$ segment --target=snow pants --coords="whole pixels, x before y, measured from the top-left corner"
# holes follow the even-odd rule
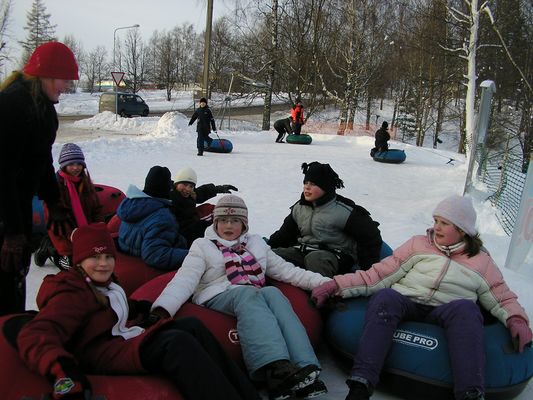
[[[302,253],[298,248],[292,247],[280,248],[272,249],[275,253],[287,261],[288,261],[305,269],[315,272],[327,277],[332,277],[339,273],[339,260],[335,254],[326,250],[318,250]]]
[[[161,328],[161,330],[155,333],[141,346],[140,354],[143,367],[150,372],[160,374],[170,379],[187,399],[210,400],[214,399],[237,400],[256,400],[260,398],[255,388],[244,372],[228,357],[216,339],[204,325],[195,318],[189,317],[175,320]]]
[[[213,139],[209,136],[209,132],[197,132],[197,146],[198,152],[199,154],[203,154],[204,148],[204,142],[208,142],[208,146],[210,146]]]
[[[205,303],[206,307],[237,317],[237,329],[245,363],[252,379],[261,380],[265,378],[258,370],[269,363],[279,360],[288,360],[300,368],[309,365],[320,366],[304,327],[286,297],[275,287],[270,286],[262,288],[242,285],[231,289],[219,294]]]
[[[407,320],[426,322],[441,326],[444,330],[448,345],[450,361],[454,383],[454,391],[456,399],[461,399],[467,391],[476,389],[484,393],[485,360],[483,340],[483,317],[477,304],[469,300],[456,300],[440,306],[432,307],[416,303],[392,289],[386,288],[374,294],[369,302],[365,317],[365,324],[353,365],[350,379],[356,381],[367,381],[372,387],[376,386],[386,358],[392,344],[393,334],[400,322]]]

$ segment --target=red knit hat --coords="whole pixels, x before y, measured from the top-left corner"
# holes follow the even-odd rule
[[[33,52],[23,70],[26,74],[46,78],[51,78],[69,80],[78,80],[78,66],[73,52],[65,45],[59,42],[47,42],[37,47]]]
[[[84,226],[83,226],[74,230],[71,236],[73,251],[73,264],[78,265],[85,259],[98,254],[110,254],[116,257],[116,250],[115,245],[107,228],[103,222],[93,224]]]

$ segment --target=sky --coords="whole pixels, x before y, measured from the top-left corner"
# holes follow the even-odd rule
[[[191,23],[199,33],[205,29],[207,10],[207,0],[99,0],[44,0],[47,11],[51,15],[50,22],[56,26],[56,35],[60,41],[67,35],[72,35],[81,42],[86,52],[90,51],[99,46],[105,46],[108,50],[110,57],[113,49],[114,29],[139,24],[139,29],[143,40],[147,41],[155,30],[170,30],[185,23]],[[12,0],[12,11],[8,33],[15,41],[23,40],[27,33],[24,29],[27,21],[27,14],[31,9],[33,0]],[[231,12],[235,5],[235,0],[214,0],[213,5],[214,19]],[[118,40],[126,34],[128,30],[119,30],[116,34]],[[17,42],[11,52],[12,57],[19,53],[18,43]]]
[[[231,130],[223,125],[218,132],[219,137],[233,141],[233,151],[228,154],[204,153],[204,157],[196,157],[196,135],[194,126],[187,126],[188,118],[178,112],[170,112],[160,117],[133,118],[123,119],[108,112],[64,125],[52,149],[56,161],[62,144],[74,140],[83,150],[89,171],[94,182],[116,187],[125,192],[130,183],[142,188],[145,176],[152,165],[168,166],[173,175],[180,169],[191,166],[197,173],[199,183],[231,184],[239,188],[237,194],[243,198],[248,206],[250,231],[267,237],[280,227],[292,204],[300,198],[303,176],[300,167],[303,162],[319,161],[329,163],[344,181],[345,188],[337,192],[370,211],[372,218],[379,222],[383,239],[395,249],[414,234],[423,234],[433,223],[432,212],[437,203],[451,194],[462,194],[467,170],[464,157],[446,148],[456,148],[456,144],[444,142],[443,148],[437,150],[391,141],[391,148],[405,149],[407,160],[399,165],[374,162],[368,155],[374,140],[370,134],[342,136],[315,133],[318,125],[304,124],[303,133],[311,133],[313,142],[309,145],[276,144],[276,131],[263,132],[249,122],[232,121]],[[472,197],[478,216],[478,227],[485,245],[499,266],[510,288],[516,293],[531,319],[533,316],[533,281],[520,273],[503,267],[510,241],[497,221],[495,209],[487,202],[482,201],[488,196],[483,185],[477,185]],[[344,400],[347,390],[344,382],[346,376],[325,348],[321,348],[318,355],[323,367],[322,377],[330,392],[319,399],[332,400]],[[97,96],[81,93],[62,96],[56,109],[63,114],[87,114],[96,113]],[[56,268],[48,264],[42,268],[32,265],[28,279],[27,309],[35,308],[35,295],[44,275],[57,272]],[[191,98],[191,93],[182,93],[173,104],[164,102],[164,92],[144,92],[143,96],[151,109],[170,107],[178,108],[187,107]],[[400,398],[377,390],[372,400],[396,400]],[[327,112],[312,117],[317,122],[326,122],[339,114]],[[516,398],[524,400],[533,398],[533,382]],[[390,120],[392,109],[386,106],[380,115]],[[281,112],[272,115],[272,121],[287,115]],[[533,265],[523,265],[531,269]]]

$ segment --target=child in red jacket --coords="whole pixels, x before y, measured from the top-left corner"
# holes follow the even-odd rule
[[[187,399],[259,399],[258,394],[243,372],[228,358],[216,340],[200,321],[194,318],[172,319],[161,320],[146,329],[137,325],[149,311],[150,303],[128,301],[122,288],[116,283],[113,275],[116,250],[112,239],[104,223],[79,227],[72,235],[74,268],[45,277],[36,299],[40,310],[36,317],[22,328],[17,338],[19,353],[29,368],[51,379],[54,399],[91,398],[91,385],[85,374],[140,374],[148,372],[163,375],[173,381]]]

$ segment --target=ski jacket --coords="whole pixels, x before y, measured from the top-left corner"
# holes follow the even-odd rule
[[[119,232],[119,246],[121,250],[134,256],[141,257],[143,261],[152,267],[164,270],[174,270],[180,267],[188,251],[186,241],[179,232],[179,228],[171,209],[171,200],[151,197],[131,184],[127,191],[127,198],[123,200],[117,210],[117,214],[121,221]]]
[[[282,131],[291,134],[292,132],[291,122],[291,118],[283,118],[285,119],[280,119],[275,121],[273,126],[278,132]]]
[[[36,316],[22,328],[17,338],[19,353],[30,369],[48,377],[52,367],[58,358],[63,357],[76,360],[85,371],[95,374],[130,374],[144,372],[139,355],[140,346],[161,324],[154,325],[133,338],[126,339],[122,336],[113,336],[112,329],[118,321],[117,313],[108,305],[104,306],[100,303],[80,272],[73,268],[68,271],[62,271],[55,275],[49,275],[45,277],[37,295],[37,304],[40,310]],[[128,315],[129,309],[125,309],[125,315]]]
[[[390,135],[386,128],[381,127],[383,128],[378,129],[375,134],[375,148],[379,151],[387,151],[388,149],[388,143],[387,143],[390,139]]]
[[[161,306],[173,316],[192,294],[192,301],[197,304],[202,304],[219,294],[238,286],[231,284],[227,277],[224,256],[212,240],[216,240],[225,246],[232,246],[236,244],[246,242],[246,247],[260,265],[266,276],[308,290],[312,289],[320,284],[332,280],[321,275],[295,266],[275,254],[259,235],[245,233],[233,241],[227,241],[220,238],[212,226],[206,229],[205,237],[195,240],[182,266],[157,299],[153,304],[153,308]]]
[[[80,201],[83,211],[88,223],[104,222],[104,216],[101,214],[102,208],[97,195],[94,190],[94,186],[84,171],[83,178],[78,182],[74,183],[77,190]],[[68,229],[65,235],[56,235],[53,229],[48,229],[48,234],[55,248],[60,255],[72,255],[72,247],[70,239],[71,232],[77,226],[73,226],[72,229]],[[71,221],[76,222],[72,209],[71,201],[67,186],[64,178],[60,175],[58,170],[56,177],[58,182],[60,197],[59,201],[62,206],[69,210]],[[92,191],[88,186],[92,186]]]
[[[369,296],[381,289],[390,287],[415,302],[431,306],[438,306],[459,299],[468,299],[479,303],[505,325],[508,318],[517,315],[528,321],[527,315],[517,300],[517,296],[507,286],[500,271],[488,253],[483,250],[472,258],[461,252],[447,254],[435,246],[433,239],[433,231],[428,229],[428,234],[413,237],[395,250],[392,255],[373,265],[370,270],[335,276],[334,278],[339,287],[338,294],[343,297]]]
[[[210,130],[217,131],[214,118],[211,111],[207,105],[206,106],[197,108],[191,118],[188,125],[191,125],[198,119],[196,130],[199,133],[208,134],[212,131]]]
[[[268,242],[272,248],[289,247],[297,245],[303,245],[328,250],[339,251],[350,256],[361,268],[366,269],[379,260],[382,243],[382,239],[378,227],[378,223],[372,220],[368,211],[362,207],[357,205],[351,200],[334,193],[330,195],[326,194],[314,204],[305,200],[302,193],[301,200],[291,207],[291,212],[285,219],[280,229],[271,235]]]
[[[291,113],[291,118],[293,123],[303,125],[304,123],[304,110],[302,105],[296,105],[292,108]]]
[[[31,83],[19,77],[9,86],[0,92],[0,117],[2,124],[0,135],[0,221],[3,221],[5,235],[20,234],[30,235],[32,230],[32,198],[36,194],[49,205],[53,205],[58,201],[59,195],[58,187],[55,175],[51,150],[56,137],[58,126],[57,114],[53,104],[44,94],[40,93],[34,98],[31,94],[32,90]]]

